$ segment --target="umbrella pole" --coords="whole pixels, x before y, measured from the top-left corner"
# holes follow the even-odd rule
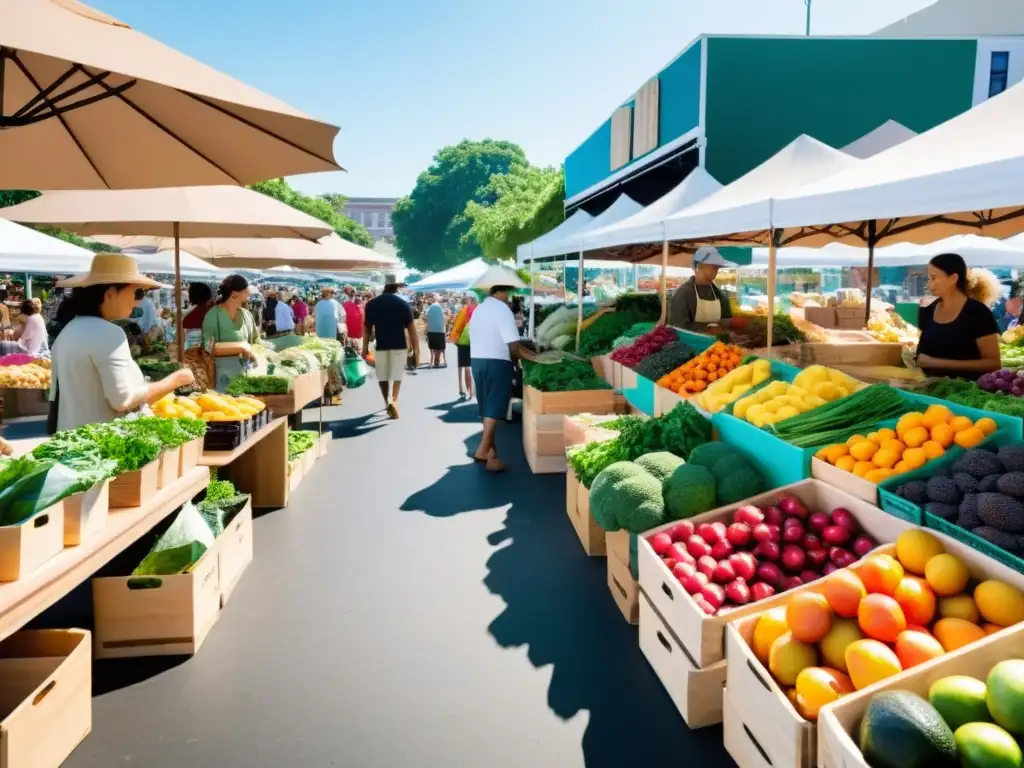
[[[776,272],[777,256],[774,230],[770,230],[769,234],[770,238],[768,256],[768,270],[767,281],[768,303],[768,314],[766,332],[766,339],[768,356],[771,357],[772,346],[773,342],[773,327],[776,284]]]
[[[174,290],[175,312],[176,346],[177,360],[180,365],[184,363],[183,311],[183,305],[181,293],[180,250],[179,223],[174,221],[173,226],[174,248],[174,261],[175,281]]]
[[[663,240],[661,272],[659,289],[661,304],[661,312],[659,320],[659,325],[663,326],[667,324],[667,316],[668,312],[667,301],[667,270],[669,245],[667,240]]]
[[[866,287],[865,327],[870,319],[871,311],[871,296],[873,279],[874,257],[875,246],[877,238],[877,223],[875,219],[868,222],[868,236],[867,240],[868,252],[868,261]]]
[[[577,316],[576,339],[576,345],[575,349],[578,354],[579,351],[581,336],[581,327],[583,319],[583,305],[584,267],[583,250],[581,249],[579,253],[578,266],[577,297]]]

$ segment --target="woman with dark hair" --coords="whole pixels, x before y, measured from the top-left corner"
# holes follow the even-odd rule
[[[251,347],[259,338],[259,329],[255,319],[249,310],[245,308],[249,293],[249,284],[245,277],[239,274],[227,276],[219,287],[216,303],[207,313],[203,323],[203,346],[216,360],[216,381],[213,388],[224,393],[232,378],[244,372],[244,361],[255,359]]]
[[[930,375],[977,379],[981,374],[1001,368],[998,325],[991,311],[981,302],[968,295],[968,270],[962,257],[952,252],[935,256],[928,264],[928,288],[938,299],[920,310],[919,319],[921,334],[917,351],[917,364]]]
[[[61,319],[66,321],[54,343],[52,356],[51,423],[55,429],[65,430],[91,423],[105,422],[148,403],[152,403],[178,388],[190,385],[193,381],[192,371],[181,369],[155,383],[148,383],[130,353],[128,341],[123,329],[113,322],[128,317],[136,305],[136,288],[148,289],[162,287],[140,273],[134,259],[124,254],[98,254],[93,257],[89,273],[61,281],[60,286],[74,289],[61,308]]]
[[[189,330],[200,330],[203,326],[203,322],[213,303],[213,289],[208,285],[201,282],[191,282],[188,289],[188,299],[192,308],[183,319],[183,328]]]
[[[20,349],[29,354],[36,355],[49,351],[45,323],[34,300],[24,300],[20,306],[22,326],[15,330],[14,335]]]

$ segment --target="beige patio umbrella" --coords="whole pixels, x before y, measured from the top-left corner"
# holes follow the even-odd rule
[[[252,183],[279,176],[340,169],[332,152],[338,128],[318,121],[75,0],[0,0],[0,189],[118,189]]]
[[[314,240],[331,232],[329,225],[275,199],[243,187],[215,186],[166,189],[67,191],[47,192],[32,200],[0,210],[0,217],[22,223],[60,227],[85,236],[109,234],[130,235],[148,234],[172,238],[174,244],[177,359],[183,359],[183,339],[180,280],[180,238],[185,237],[209,237],[292,238]]]

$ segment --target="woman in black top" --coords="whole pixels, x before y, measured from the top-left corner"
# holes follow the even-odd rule
[[[918,365],[928,374],[974,379],[987,372],[1001,368],[998,325],[992,312],[981,302],[967,295],[967,269],[964,260],[957,254],[948,253],[936,256],[928,264],[928,288],[938,299],[930,305],[920,309],[919,322],[921,333],[917,354]]]

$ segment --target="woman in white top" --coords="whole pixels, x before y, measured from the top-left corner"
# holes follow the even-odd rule
[[[23,324],[19,329],[15,330],[15,337],[21,350],[29,354],[38,355],[48,352],[47,333],[44,320],[34,300],[24,300],[21,305],[21,316]]]
[[[51,425],[53,408],[57,411],[55,428],[61,430],[73,429],[84,424],[106,422],[148,403],[154,402],[177,388],[190,385],[194,379],[191,370],[183,368],[155,383],[148,383],[130,354],[128,341],[123,329],[111,321],[128,318],[136,304],[136,288],[149,289],[162,286],[140,273],[135,259],[123,254],[97,254],[93,259],[89,273],[60,282],[58,286],[74,289],[69,299],[71,320],[61,329],[52,349]]]

